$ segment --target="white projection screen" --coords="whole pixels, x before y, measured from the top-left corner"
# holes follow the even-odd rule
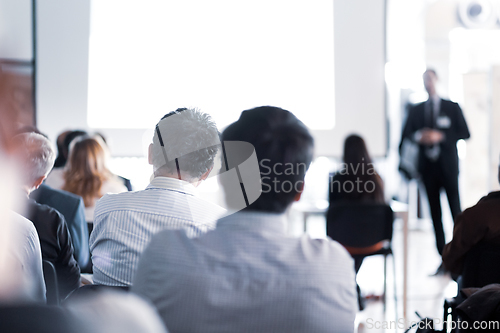
[[[262,105],[279,106],[292,112],[312,130],[316,139],[316,155],[340,156],[344,136],[354,132],[365,136],[373,155],[385,155],[387,143],[386,131],[384,67],[385,63],[385,0],[185,0],[181,1],[147,0],[139,1],[101,0],[92,2],[89,61],[88,126],[96,128],[131,129],[151,129],[163,114],[179,107],[196,107],[212,115],[221,129],[237,119],[243,110]]]

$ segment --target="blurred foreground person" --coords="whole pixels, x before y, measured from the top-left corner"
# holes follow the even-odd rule
[[[69,300],[65,304],[69,311],[79,318],[85,325],[87,332],[98,333],[107,333],[111,332],[128,333],[166,333],[168,332],[153,306],[146,302],[136,295],[122,291],[101,290],[101,291],[88,293]]]
[[[59,294],[62,299],[72,291],[80,286],[80,269],[74,257],[74,252],[70,235],[64,217],[56,210],[48,206],[39,204],[28,198],[30,192],[39,187],[53,166],[55,155],[52,145],[48,139],[36,133],[29,133],[16,135],[13,140],[17,151],[16,155],[22,164],[24,173],[21,197],[25,205],[25,210],[17,211],[34,223],[39,235],[43,259],[49,261],[54,264],[58,278]]]
[[[104,196],[97,204],[93,231],[90,239],[94,276],[94,283],[111,286],[130,286],[137,268],[140,256],[154,234],[164,229],[187,229],[189,236],[198,236],[215,227],[215,222],[225,211],[220,207],[198,197],[194,188],[208,177],[214,165],[214,160],[218,150],[216,145],[220,142],[217,127],[210,116],[195,109],[179,109],[164,116],[156,126],[153,142],[149,147],[149,163],[153,165],[154,178],[145,190]]]
[[[11,145],[11,138],[16,131],[17,115],[12,105],[14,98],[10,81],[4,74],[0,62],[0,192],[1,198],[0,205],[0,303],[4,304],[26,302],[45,302],[45,287],[43,275],[40,243],[37,232],[32,223],[12,210],[14,208],[20,208],[16,194],[19,189],[20,180],[18,172],[19,168],[12,157],[16,149]]]
[[[105,151],[99,141],[94,138],[86,136],[80,136],[73,141],[70,148],[69,157],[63,174],[64,184],[61,189],[73,193],[82,197],[85,205],[85,218],[88,223],[92,223],[94,218],[95,203],[105,194],[110,193],[119,193],[127,191],[127,189],[118,177],[111,173],[106,166],[106,158]]]
[[[166,326],[174,332],[353,332],[357,304],[353,260],[341,245],[331,240],[312,239],[306,235],[298,238],[287,235],[286,209],[295,201],[299,200],[303,189],[305,175],[313,156],[313,139],[304,124],[288,111],[274,107],[261,107],[242,112],[238,121],[227,127],[221,136],[226,147],[235,141],[250,143],[254,148],[262,176],[262,194],[241,211],[218,220],[216,229],[197,238],[189,239],[185,231],[166,230],[155,236],[141,258],[131,291],[149,300],[156,306]],[[250,187],[261,186],[258,178],[255,183],[230,183],[229,178],[221,177],[221,183],[224,188],[226,200],[231,208],[236,197],[249,192]],[[237,162],[230,162],[228,171],[239,172],[244,180],[248,175],[248,168]]]

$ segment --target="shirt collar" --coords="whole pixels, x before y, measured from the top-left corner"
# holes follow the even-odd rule
[[[253,230],[263,232],[271,232],[283,234],[286,234],[287,230],[287,223],[285,214],[270,213],[264,212],[238,212],[220,219],[217,223],[217,229],[221,228],[232,229],[242,229]]]
[[[432,101],[434,105],[438,105],[440,103],[441,99],[436,93],[435,95],[431,96],[430,95],[428,101],[432,100]]]
[[[175,178],[156,176],[149,184],[146,189],[161,189],[175,191],[191,195],[196,195],[196,190],[194,186],[190,183],[182,180],[174,179]]]

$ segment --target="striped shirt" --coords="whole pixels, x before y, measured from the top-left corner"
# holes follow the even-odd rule
[[[155,177],[145,190],[104,195],[97,203],[94,218],[94,228],[90,238],[90,247],[93,263],[94,283],[113,286],[130,286],[139,261],[140,256],[154,234],[166,229],[184,229],[189,237],[196,237],[214,228],[217,218],[224,214],[224,209],[200,198],[195,195],[195,188],[189,183],[172,178],[162,177]]]
[[[169,330],[173,332],[277,332],[353,332],[357,303],[353,259],[340,244],[334,241],[312,239],[306,235],[299,238],[286,235],[286,220],[283,215],[254,212],[239,212],[219,220],[216,229],[191,241],[183,231],[165,231],[156,235],[150,243],[141,259],[132,290],[154,304]]]

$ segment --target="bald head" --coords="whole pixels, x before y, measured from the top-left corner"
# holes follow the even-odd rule
[[[24,180],[24,184],[29,188],[38,187],[48,174],[54,165],[55,153],[53,146],[49,140],[40,134],[34,133],[25,133],[17,135],[13,139],[13,144],[20,161],[24,167],[24,171],[25,175]]]

